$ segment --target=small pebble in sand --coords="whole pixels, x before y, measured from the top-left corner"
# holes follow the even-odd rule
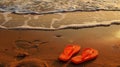
[[[55,35],[57,38],[62,37],[62,35]]]

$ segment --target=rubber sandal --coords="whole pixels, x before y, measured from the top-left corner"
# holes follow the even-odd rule
[[[90,60],[95,59],[98,55],[98,51],[92,48],[85,48],[82,53],[81,55],[73,57],[71,60],[73,63],[77,64]]]
[[[72,56],[80,51],[80,46],[78,45],[67,45],[64,49],[64,51],[60,54],[59,59],[59,60],[64,61],[68,61]]]

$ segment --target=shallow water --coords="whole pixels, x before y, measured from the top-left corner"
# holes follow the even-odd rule
[[[118,24],[119,26],[120,22],[120,12],[118,11],[95,11],[91,12],[71,12],[63,13],[47,14],[40,15],[28,14],[22,14],[22,15],[10,13],[11,12],[0,13],[0,28],[9,29],[35,29],[50,30],[56,30],[66,28],[87,28],[92,27],[103,26],[107,26],[116,24],[116,25]]]

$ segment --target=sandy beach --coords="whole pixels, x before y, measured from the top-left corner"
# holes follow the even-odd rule
[[[13,0],[15,1],[9,0],[0,0],[0,67],[120,67],[120,0]],[[79,64],[73,64],[70,59],[68,62],[63,62],[58,59],[59,56],[66,46],[71,44],[76,45],[76,44],[80,46],[81,48],[80,52],[75,55],[80,55],[84,49],[85,48],[93,48],[97,50],[98,50],[99,54],[95,59]]]
[[[115,67],[120,67],[120,45],[120,26],[118,25],[111,25],[113,26],[103,27],[86,28],[80,29],[67,29],[55,31],[31,30],[7,30],[1,29],[0,32],[0,66],[5,67],[5,65],[9,67],[9,65],[13,65],[14,63],[21,67],[23,65],[18,63],[28,59],[35,59],[40,60],[38,61],[33,61],[33,66],[36,67],[41,67],[41,66],[37,65],[37,63],[41,63],[39,61],[45,62],[47,66],[43,65],[42,67]],[[89,61],[81,64],[76,65],[71,63],[70,61],[68,62],[62,62],[58,60],[58,57],[63,50],[66,45],[68,45],[69,44],[77,44],[81,46],[82,48],[79,54],[78,55],[80,54],[83,49],[83,48],[90,47],[98,50],[99,52],[99,56],[94,60]],[[24,63],[24,65],[30,64],[29,61],[29,60],[22,63]],[[40,64],[42,65],[42,63]]]

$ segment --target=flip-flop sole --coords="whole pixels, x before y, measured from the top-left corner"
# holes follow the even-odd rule
[[[67,45],[64,49],[64,51],[60,54],[59,59],[59,60],[64,61],[68,61],[72,56],[80,51],[80,46],[78,45]]]
[[[98,51],[92,48],[85,48],[82,53],[81,55],[73,57],[71,60],[73,63],[77,64],[90,60],[95,59],[98,55]]]

